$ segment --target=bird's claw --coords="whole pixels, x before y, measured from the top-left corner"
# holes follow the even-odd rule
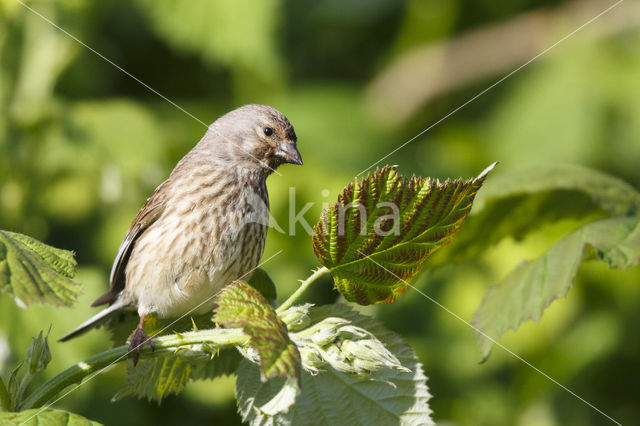
[[[131,342],[129,347],[129,351],[134,353],[133,365],[136,366],[138,362],[140,353],[141,353],[143,344],[148,343],[153,352],[155,349],[155,344],[152,339],[148,336],[146,334],[142,328],[138,327],[135,331],[131,339]]]

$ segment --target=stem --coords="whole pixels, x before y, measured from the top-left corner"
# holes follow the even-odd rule
[[[9,395],[5,385],[1,377],[0,378],[0,411],[10,411],[11,407],[11,399]]]
[[[281,313],[292,305],[309,286],[320,277],[330,272],[326,267],[322,267],[317,270],[310,276],[306,280],[302,281],[300,287],[284,302],[276,309],[276,313]]]
[[[42,385],[27,397],[20,405],[19,409],[24,410],[43,406],[70,385],[80,386],[84,379],[89,380],[113,365],[126,360],[130,349],[126,344],[93,356],[68,368]],[[242,329],[218,329],[203,330],[153,338],[155,345],[155,352],[147,345],[143,345],[140,358],[153,358],[162,356],[168,353],[175,353],[176,349],[182,346],[200,344],[206,344],[218,348],[245,344],[250,338],[243,333]]]

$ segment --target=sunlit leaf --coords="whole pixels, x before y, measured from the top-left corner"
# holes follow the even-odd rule
[[[624,269],[636,265],[640,257],[640,217],[627,217],[605,219],[587,224],[562,238],[540,257],[517,268],[513,271],[497,285],[488,290],[480,306],[474,315],[473,324],[493,339],[497,339],[510,329],[515,330],[524,322],[528,320],[540,321],[544,311],[553,301],[566,295],[572,284],[587,248],[592,248],[598,258],[606,262],[611,268]],[[484,335],[479,334],[481,353],[484,360],[488,357],[493,342]]]
[[[127,387],[114,396],[114,400],[118,400],[129,395],[135,395],[142,398],[147,398],[149,401],[154,400],[160,401],[165,397],[173,393],[177,394],[183,389],[190,377],[192,368],[189,362],[178,356],[171,356],[164,357],[157,357],[141,362],[136,367],[128,366],[127,379]]]
[[[7,426],[98,426],[102,424],[88,419],[79,415],[65,411],[52,409],[38,409],[31,409],[19,412],[0,412],[0,424]]]
[[[432,259],[438,265],[461,260],[477,258],[489,247],[508,237],[520,240],[530,233],[539,230],[544,224],[568,218],[587,221],[613,216],[636,215],[640,210],[640,194],[632,186],[621,180],[595,170],[573,165],[547,165],[497,175],[485,184],[475,201],[473,210],[464,227],[458,235],[450,248]]]
[[[419,177],[405,178],[398,173],[396,168],[388,166],[369,175],[361,181],[356,180],[345,188],[335,204],[324,211],[314,230],[313,243],[315,254],[323,265],[330,269],[336,287],[347,300],[363,304],[386,302],[391,303],[406,290],[406,282],[412,278],[421,270],[424,260],[437,249],[450,242],[452,235],[459,230],[470,210],[475,196],[494,165],[491,165],[476,178],[469,180],[440,181]]]
[[[607,212],[612,216],[637,215],[640,211],[640,193],[629,184],[617,178],[598,171],[581,166],[573,165],[547,165],[533,168],[528,168],[498,175],[484,186],[482,193],[477,197],[475,209],[480,210],[487,201],[522,194],[530,194],[544,191],[557,190],[577,191],[588,195],[598,207]]]
[[[268,379],[279,376],[299,379],[300,373],[300,355],[297,348],[289,337],[286,326],[278,316],[273,308],[255,288],[244,282],[237,282],[226,287],[217,298],[218,305],[215,315],[215,321],[222,326],[230,328],[242,328],[246,334],[250,336],[250,346],[257,351],[260,361],[260,366],[263,376]]]
[[[301,393],[297,397],[294,405],[286,411],[270,416],[264,412],[282,387],[282,378],[261,383],[258,367],[244,359],[239,368],[236,392],[240,413],[244,421],[254,425],[297,424],[337,425],[342,424],[387,424],[432,425],[428,403],[430,397],[421,364],[417,361],[414,351],[396,334],[385,329],[377,320],[357,313],[345,305],[333,304],[310,309],[312,325],[330,318],[343,318],[358,327],[365,329],[382,342],[408,371],[403,371],[393,368],[383,368],[367,377],[360,377],[340,372],[329,366],[313,376],[305,371],[302,375]]]
[[[71,280],[77,267],[73,252],[52,247],[26,235],[0,230],[0,291],[12,296],[18,305],[23,306],[37,302],[57,305],[69,306],[74,303],[81,292],[79,284]]]
[[[174,352],[168,352],[160,354],[148,359],[143,359],[135,366],[131,363],[127,363],[127,377],[126,384],[112,399],[119,400],[130,395],[160,403],[163,399],[172,394],[176,394],[183,390],[189,380],[211,379],[220,376],[234,373],[242,357],[237,350],[231,348],[220,350],[204,345],[193,347],[186,346]]]

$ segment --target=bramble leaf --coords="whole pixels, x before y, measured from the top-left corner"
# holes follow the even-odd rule
[[[186,346],[176,351],[161,354],[157,351],[157,356],[149,359],[141,359],[135,368],[131,363],[127,363],[127,379],[126,384],[112,399],[118,400],[131,395],[160,403],[166,397],[171,394],[177,394],[184,388],[189,380],[211,379],[223,375],[234,374],[242,357],[235,348],[216,349],[206,344],[195,346]],[[180,319],[179,321],[168,319],[156,319],[149,324],[145,323],[145,331],[154,338],[156,333],[181,335],[186,332],[211,329],[212,325],[211,314],[204,314]],[[123,344],[132,333],[136,326],[137,320],[132,314],[118,321],[113,321],[109,326],[115,346]]]
[[[141,398],[145,398],[149,401],[156,400],[159,404],[163,398],[173,393],[177,394],[184,388],[191,375],[192,369],[192,365],[182,357],[171,354],[165,357],[155,357],[149,360],[144,360],[134,367],[129,364],[127,366],[127,385],[115,395],[111,400],[116,401],[130,395],[134,395]]]
[[[499,283],[488,290],[480,306],[474,315],[473,324],[493,339],[498,338],[510,329],[516,330],[522,323],[528,320],[540,321],[544,310],[555,300],[565,296],[572,285],[586,248],[592,248],[599,259],[605,261],[610,268],[625,269],[636,265],[640,258],[640,217],[617,217],[590,222],[562,238],[540,257],[518,267]],[[485,335],[479,335],[482,357],[484,361],[489,355],[492,343]]]
[[[7,426],[96,426],[100,426],[101,424],[76,414],[62,410],[52,409],[46,409],[36,408],[18,412],[0,412],[0,424]]]
[[[217,323],[228,328],[242,328],[246,334],[250,336],[249,346],[257,351],[260,361],[260,368],[264,378],[269,379],[277,376],[292,378],[298,381],[300,376],[300,355],[296,346],[289,337],[286,326],[278,316],[273,308],[261,294],[252,286],[243,282],[237,282],[226,287],[217,297],[217,307],[214,318]]]
[[[610,216],[632,216],[640,213],[640,193],[627,183],[617,178],[586,167],[571,165],[546,165],[546,166],[503,173],[495,176],[485,184],[475,201],[473,211],[466,221],[464,229],[458,234],[451,248],[435,257],[432,261],[439,265],[461,260],[477,258],[489,247],[507,237],[519,240],[531,232],[539,230],[542,225],[566,218],[592,221]]]
[[[70,306],[74,303],[81,292],[79,284],[71,280],[75,273],[77,265],[73,252],[52,247],[28,236],[8,231],[0,230],[0,291],[12,296],[18,305],[25,306],[36,302],[53,304],[59,306]]]
[[[346,187],[334,205],[324,210],[320,219],[314,230],[313,243],[315,253],[320,262],[330,270],[336,287],[346,299],[364,305],[383,302],[391,303],[406,290],[406,282],[412,278],[421,270],[424,260],[437,249],[450,242],[452,235],[459,230],[470,210],[475,196],[488,174],[494,168],[495,162],[482,172],[477,178],[464,181],[460,179],[441,182],[427,178],[401,176],[395,167],[388,166],[369,175],[361,181],[356,180]]]
[[[159,354],[149,359],[143,359],[134,367],[131,362],[127,364],[127,376],[126,385],[111,400],[116,401],[131,395],[160,403],[165,398],[171,394],[177,394],[185,387],[189,380],[211,379],[223,375],[233,374],[242,358],[237,350],[229,348],[218,351],[204,344],[190,347],[186,346],[176,351]]]
[[[379,369],[365,377],[341,372],[326,363],[314,376],[305,370],[302,374],[301,391],[294,403],[286,412],[271,410],[274,400],[281,391],[282,379],[278,378],[260,383],[258,367],[244,359],[238,369],[238,379],[236,385],[236,394],[239,412],[244,420],[252,425],[301,424],[333,425],[338,424],[387,424],[432,425],[428,403],[430,397],[421,364],[417,361],[414,351],[396,334],[385,329],[377,320],[360,314],[345,305],[334,304],[309,308],[311,329],[326,321],[345,324],[367,332],[382,344],[402,366],[402,370],[391,366]]]

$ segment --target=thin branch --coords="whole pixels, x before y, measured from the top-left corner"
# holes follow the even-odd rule
[[[276,309],[276,313],[281,313],[292,305],[312,283],[322,276],[330,272],[326,267],[322,267],[317,270],[310,276],[306,280],[302,281],[300,287],[284,302]]]
[[[70,367],[45,383],[28,396],[20,405],[19,410],[41,407],[53,399],[66,388],[72,385],[79,386],[84,379],[91,375],[95,375],[120,362],[126,361],[129,350],[129,346],[123,345],[93,356]],[[221,329],[217,328],[164,336],[154,338],[155,348],[154,352],[147,344],[143,347],[140,357],[144,359],[159,357],[169,353],[174,353],[178,349],[184,346],[190,346],[200,344],[207,344],[215,348],[221,348],[229,346],[241,345],[247,343],[249,338],[239,329]]]

